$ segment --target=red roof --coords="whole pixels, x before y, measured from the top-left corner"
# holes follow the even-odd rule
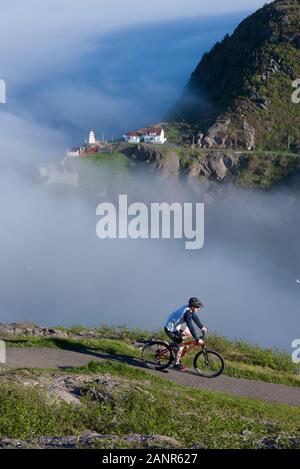
[[[88,148],[87,151],[86,149],[84,153],[89,154],[93,154],[98,152],[98,147],[90,147],[92,148]]]
[[[126,136],[131,137],[140,137],[142,134],[137,131],[131,131],[133,132],[129,132],[125,134]]]
[[[125,134],[128,137],[140,137],[144,135],[151,135],[160,136],[162,132],[163,129],[161,128],[154,127],[150,127],[148,128],[144,128],[140,130],[134,131],[129,132]]]
[[[145,128],[144,131],[145,134],[150,135],[160,136],[162,132],[162,128],[151,127],[149,128]]]

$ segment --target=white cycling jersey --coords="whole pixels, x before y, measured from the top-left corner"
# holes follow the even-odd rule
[[[186,321],[184,320],[184,316],[186,312],[186,311],[190,309],[188,305],[187,304],[182,306],[175,311],[171,313],[166,322],[165,327],[168,331],[173,332],[180,330],[184,330],[187,325],[186,326]]]

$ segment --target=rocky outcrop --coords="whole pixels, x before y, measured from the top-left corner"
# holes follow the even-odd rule
[[[249,430],[244,430],[239,434],[234,434],[224,433],[224,437],[233,437],[237,440],[240,440],[240,447],[260,449],[295,449],[299,448],[300,440],[300,435],[298,434],[293,435],[288,433],[278,433],[275,428],[267,428],[274,425],[271,421],[271,425],[266,424],[266,429],[268,429],[268,436],[260,436],[253,432]]]
[[[255,128],[248,123],[246,116],[240,115],[239,124],[235,126],[235,132],[230,127],[232,121],[231,118],[226,118],[220,119],[210,128],[206,134],[201,134],[203,135],[198,144],[200,148],[216,148],[231,149],[244,148],[247,150],[255,150],[255,137],[256,133]]]
[[[160,170],[163,177],[178,176],[180,172],[180,163],[178,155],[175,150],[172,150],[172,148],[158,145],[152,145],[142,144],[140,145],[122,145],[119,147],[119,151],[127,155],[133,162],[140,163],[145,163],[149,165],[154,170]]]
[[[219,182],[225,180],[229,175],[234,175],[241,162],[243,158],[243,154],[236,154],[224,153],[220,151],[214,151],[198,160],[198,161],[193,162],[191,166],[188,170],[188,179],[192,178],[197,177],[214,180]]]
[[[122,437],[115,435],[102,435],[95,432],[88,431],[80,436],[71,436],[49,437],[45,436],[43,437],[25,440],[21,440],[6,438],[0,438],[0,448],[5,449],[83,449],[106,448],[111,448],[122,447],[138,449],[164,449],[162,448],[175,449],[180,448],[180,444],[173,438],[161,435],[150,435],[130,434]]]
[[[75,333],[69,330],[64,331],[60,329],[40,326],[30,323],[12,323],[10,324],[0,323],[0,339],[8,340],[23,336],[30,337],[38,337],[48,339],[72,339],[76,340],[96,338],[102,338],[114,340],[118,340],[122,339],[122,331],[115,334],[108,333],[104,330],[101,329],[93,330],[86,329]],[[139,341],[135,341],[133,345],[138,348],[141,348],[144,344],[143,340]]]
[[[0,323],[0,337],[13,336],[27,336],[51,338],[67,338],[69,334],[59,329],[50,328],[38,326],[34,324],[30,323],[14,323],[6,324]]]
[[[178,449],[182,447],[176,439],[167,436],[154,434],[150,435],[131,434],[120,437],[116,435],[99,434],[91,431],[87,431],[79,436],[47,436],[25,440],[12,439],[4,437],[0,439],[0,449],[73,449],[120,448],[149,449]],[[300,439],[299,435],[281,434],[275,433],[269,436],[259,437],[250,431],[243,431],[241,435],[228,435],[237,438],[241,440],[241,446],[249,447],[249,444],[256,449],[299,449]],[[202,443],[198,443],[191,449],[206,449]]]

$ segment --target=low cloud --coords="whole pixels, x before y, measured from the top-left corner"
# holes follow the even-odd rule
[[[148,24],[164,21],[168,21],[212,14],[220,15],[240,11],[254,10],[266,2],[258,0],[245,2],[240,0],[232,0],[225,3],[221,0],[217,0],[204,4],[196,0],[187,0],[183,3],[178,1],[175,5],[174,0],[152,0],[150,8],[146,8],[144,3],[137,0],[108,0],[76,0],[76,4],[71,0],[53,0],[49,1],[29,0],[25,2],[12,2],[8,0],[2,0],[1,5],[0,30],[0,47],[1,69],[9,83],[21,85],[25,83],[32,83],[48,76],[59,69],[64,70],[71,67],[75,61],[94,48],[98,42],[98,38],[108,33],[118,29],[139,24]]]
[[[232,338],[240,337],[266,345],[280,346],[288,349],[298,324],[299,287],[296,283],[300,262],[298,244],[300,227],[297,216],[300,200],[298,190],[283,188],[268,194],[198,183],[193,187],[172,179],[163,182],[149,171],[132,176],[125,184],[111,184],[104,199],[67,189],[42,186],[36,178],[17,168],[5,167],[5,154],[1,154],[0,207],[3,229],[0,234],[1,277],[0,294],[0,321],[18,321],[27,320],[48,325],[83,323],[92,326],[104,324],[126,324],[131,327],[154,329],[161,328],[168,313],[193,295],[200,296],[205,305],[201,319],[211,329]],[[96,235],[96,206],[103,200],[113,201],[125,190],[131,202],[140,201],[147,203],[152,201],[209,202],[206,207],[205,247],[194,253],[185,249],[184,240],[99,240]],[[10,146],[13,138],[3,142],[8,152],[6,157],[31,162],[32,166],[45,157],[41,142],[34,142],[35,127],[24,126],[21,134],[24,147]],[[40,134],[59,149],[61,139],[46,130]]]
[[[21,174],[32,174],[37,169],[37,165],[48,159],[55,160],[61,157],[64,148],[67,142],[62,134],[58,131],[50,129],[39,124],[36,121],[28,112],[19,110],[19,116],[5,111],[4,108],[0,110],[0,135],[1,139],[0,162],[0,167],[3,177],[3,171],[7,169],[15,171]]]

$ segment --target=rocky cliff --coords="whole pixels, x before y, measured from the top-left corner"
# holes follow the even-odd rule
[[[175,125],[182,124],[189,126],[193,135],[197,135],[197,144],[203,148],[280,150],[300,152],[300,104],[292,103],[293,81],[300,78],[300,0],[278,0],[270,4],[266,5],[241,23],[231,36],[226,35],[224,39],[215,45],[210,52],[205,54],[193,73],[181,98],[174,108],[168,114],[165,120]]]
[[[207,149],[198,147],[149,145],[144,144],[136,145],[124,145],[119,146],[119,151],[126,155],[134,165],[141,165],[153,171],[159,170],[164,178],[180,176],[186,178],[189,182],[193,179],[206,180],[218,182],[231,182],[250,187],[268,188],[286,178],[294,172],[300,169],[300,158],[297,154],[277,152],[241,151],[229,149]]]

